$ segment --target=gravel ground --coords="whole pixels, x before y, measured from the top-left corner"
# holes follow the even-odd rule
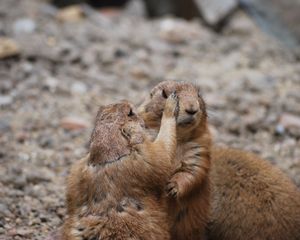
[[[260,31],[245,14],[239,13],[234,16],[222,35],[213,32],[196,21],[190,22],[173,19],[161,19],[150,21],[138,16],[131,16],[125,13],[118,16],[105,16],[86,7],[82,8],[86,17],[77,16],[62,18],[57,16],[56,10],[38,0],[0,1],[0,34],[15,40],[22,52],[17,56],[0,60],[0,235],[0,239],[43,239],[51,231],[61,224],[65,214],[64,201],[65,181],[70,165],[86,154],[95,114],[99,105],[111,103],[124,98],[138,104],[152,87],[159,82],[166,79],[192,81],[198,83],[208,104],[212,131],[217,143],[237,147],[255,152],[277,165],[292,178],[295,183],[300,187],[300,59]]]

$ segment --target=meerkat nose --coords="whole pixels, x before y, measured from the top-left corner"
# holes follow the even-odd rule
[[[189,108],[191,109],[187,109],[185,110],[187,114],[188,113],[189,115],[193,115],[196,114],[198,110],[194,108]]]

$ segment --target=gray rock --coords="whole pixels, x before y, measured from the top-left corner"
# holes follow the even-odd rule
[[[72,84],[71,88],[71,92],[75,94],[83,94],[87,92],[87,87],[84,83],[80,82],[76,82]]]
[[[209,25],[215,26],[219,24],[222,21],[236,9],[238,5],[239,0],[221,0],[223,1],[217,0],[195,0],[196,3],[201,12],[204,19]]]
[[[16,20],[13,26],[13,31],[14,29],[15,34],[32,33],[34,32],[36,28],[36,23],[31,19],[27,18],[24,18]]]
[[[0,118],[0,136],[5,133],[11,130],[11,126],[9,121],[8,119]]]
[[[6,106],[10,105],[13,101],[13,98],[9,95],[0,95],[0,106]]]
[[[2,203],[0,203],[0,215],[3,216],[10,216],[11,214],[11,213],[7,205]]]

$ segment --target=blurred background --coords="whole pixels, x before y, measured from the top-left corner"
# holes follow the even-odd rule
[[[87,153],[90,134],[98,107],[125,98],[138,105],[153,86],[163,80],[190,81],[199,84],[208,106],[210,125],[216,144],[227,145],[255,152],[283,170],[300,187],[300,13],[299,0],[142,0],[52,0],[1,0],[0,6],[0,239],[44,239],[47,234],[61,224],[65,213],[64,202],[64,186],[70,165]]]

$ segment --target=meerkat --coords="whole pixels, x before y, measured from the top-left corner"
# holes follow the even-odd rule
[[[164,107],[164,102],[172,92],[176,90],[176,93],[179,99],[179,112],[177,120],[177,143],[176,156],[173,161],[172,175],[167,185],[166,190],[167,190],[168,214],[171,227],[171,238],[175,240],[187,239],[192,240],[198,240],[205,239],[205,230],[209,219],[210,201],[210,183],[209,179],[210,161],[211,136],[207,124],[207,117],[205,104],[198,90],[195,86],[188,84],[182,84],[178,85],[173,82],[163,82],[157,86],[152,90],[148,99],[138,109],[139,113],[144,120],[150,132],[153,130],[157,132],[160,126],[160,121]]]
[[[300,191],[277,167],[273,166],[268,162],[253,154],[248,153],[244,151],[227,148],[227,149],[213,146],[211,149],[211,169],[209,173],[212,192],[211,193],[211,211],[208,228],[208,239],[215,240],[300,240]],[[152,97],[150,93],[150,98],[146,99],[141,108],[142,116],[147,126],[155,130],[159,129],[161,119],[160,117],[163,110],[164,99]],[[179,100],[181,105],[193,102],[198,102],[198,97],[193,93],[199,88],[189,83],[163,82],[153,89],[159,89],[163,93],[169,93],[169,91],[175,91],[179,92],[183,89],[194,89],[194,91],[185,91],[184,95],[179,95]],[[189,114],[180,108],[179,119]],[[181,133],[177,130],[177,138],[181,139]],[[184,135],[184,140],[189,144],[189,139]],[[194,136],[195,130],[190,134]],[[203,203],[199,201],[199,206]]]
[[[118,240],[133,239],[155,240],[159,239],[166,240],[170,239],[169,226],[167,220],[167,214],[164,188],[171,174],[171,160],[175,156],[176,142],[176,117],[178,110],[178,101],[175,94],[171,94],[166,102],[162,118],[160,131],[154,141],[150,140],[145,131],[143,121],[135,112],[129,102],[123,102],[106,106],[100,108],[96,118],[95,127],[91,136],[90,151],[86,157],[75,163],[71,170],[67,184],[67,217],[63,225],[61,240]]]

